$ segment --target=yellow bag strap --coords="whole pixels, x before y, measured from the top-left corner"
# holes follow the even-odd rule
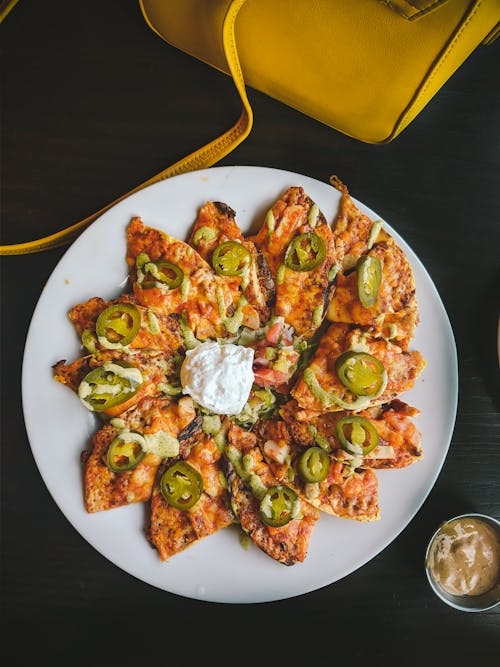
[[[243,75],[241,69],[236,46],[234,30],[235,21],[239,11],[246,0],[232,0],[224,18],[222,29],[223,47],[229,69],[243,106],[241,115],[233,127],[209,143],[170,166],[96,212],[82,220],[56,233],[34,241],[16,244],[0,246],[0,255],[16,255],[34,253],[62,246],[71,242],[89,225],[110,208],[127,197],[147,186],[176,175],[209,167],[213,165],[232,151],[246,138],[252,129],[253,119],[253,112],[247,97]]]

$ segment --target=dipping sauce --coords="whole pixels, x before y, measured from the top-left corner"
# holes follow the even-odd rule
[[[500,579],[500,537],[493,527],[480,519],[463,517],[453,520],[443,525],[433,540],[429,553],[427,564],[436,582],[440,584],[444,590],[453,595],[465,595],[474,596],[483,594],[492,589]]]

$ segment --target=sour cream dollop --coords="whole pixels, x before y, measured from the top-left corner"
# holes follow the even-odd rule
[[[206,342],[186,352],[186,357],[182,365],[180,376],[184,394],[188,394],[200,405],[216,414],[236,415],[240,413],[248,399],[254,379],[253,368],[254,349],[228,343],[222,345],[216,342]]]

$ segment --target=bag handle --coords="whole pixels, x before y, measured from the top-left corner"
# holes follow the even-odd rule
[[[0,246],[0,255],[19,255],[39,252],[69,244],[88,226],[104,213],[116,204],[132,194],[150,185],[165,179],[184,173],[210,167],[235,149],[250,133],[253,123],[253,112],[247,97],[244,79],[241,69],[236,46],[234,29],[235,21],[239,11],[246,0],[232,0],[224,18],[222,29],[223,48],[229,69],[243,106],[241,114],[235,125],[224,133],[204,146],[178,161],[107,205],[101,209],[69,227],[48,236],[29,242]]]

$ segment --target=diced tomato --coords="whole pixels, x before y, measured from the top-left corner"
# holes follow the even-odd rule
[[[267,368],[259,368],[254,371],[254,382],[258,385],[264,387],[277,386],[281,385],[287,381],[288,379],[286,374],[282,372]]]
[[[283,330],[283,322],[279,321],[271,326],[266,336],[266,339],[269,344],[275,346],[278,344]]]

